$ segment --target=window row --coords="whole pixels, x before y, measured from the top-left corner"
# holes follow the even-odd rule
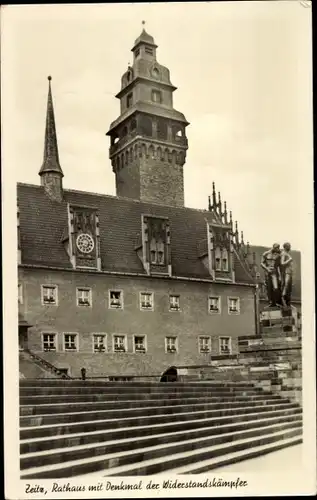
[[[92,349],[94,353],[108,352],[107,337],[107,333],[94,333],[92,336]],[[112,334],[112,352],[129,352],[128,350],[127,335],[123,335]],[[63,351],[78,351],[78,333],[63,333]],[[57,333],[42,333],[42,347],[43,351],[57,351]],[[147,339],[146,335],[133,335],[133,353],[147,353]],[[178,340],[178,336],[165,336],[165,353],[175,353],[179,352]],[[211,336],[198,336],[198,353],[211,353]],[[220,354],[231,354],[231,337],[219,337],[219,350]]]
[[[41,300],[43,305],[58,305],[58,287],[55,285],[41,285]],[[83,287],[83,288],[76,288],[76,303],[78,307],[92,307],[92,288]],[[124,309],[124,299],[122,290],[108,290],[108,303],[110,309]],[[154,310],[154,292],[139,292],[139,306],[141,310]],[[209,296],[208,299],[208,311],[212,314],[221,314],[221,297]],[[227,308],[229,314],[240,314],[240,299],[237,297],[227,297]],[[180,295],[169,294],[169,311],[181,311],[181,300]],[[22,286],[19,285],[18,297],[19,303],[23,302]]]
[[[152,102],[161,104],[163,101],[162,92],[158,90],[154,89],[151,92],[151,98]],[[128,94],[126,98],[126,107],[129,108],[132,106],[133,102],[133,94],[132,92]]]

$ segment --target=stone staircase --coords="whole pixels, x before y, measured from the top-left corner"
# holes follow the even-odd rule
[[[19,351],[19,366],[20,378],[33,379],[52,378],[65,378],[69,379],[70,377],[62,372],[56,367],[41,357],[37,354],[33,352],[28,349],[24,349]]]
[[[94,474],[101,476],[127,476],[156,474],[170,472],[182,474],[203,472],[267,453],[302,442],[302,409],[297,403],[244,381],[240,382],[212,381],[162,383],[154,382],[112,382],[100,380],[35,380],[21,379],[20,384],[20,463],[22,479],[57,478]]]

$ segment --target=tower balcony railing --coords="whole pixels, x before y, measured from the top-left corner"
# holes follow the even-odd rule
[[[138,135],[144,135],[135,129],[119,139],[116,143],[110,146],[110,157],[116,153],[120,149],[131,140]],[[175,143],[177,145],[188,147],[188,141],[186,136],[177,136],[177,135],[172,138],[166,138],[165,140],[157,136],[157,134],[153,134],[152,136],[147,136],[143,138],[157,140],[171,144]]]
[[[111,156],[116,153],[119,149],[127,143],[137,135],[137,133],[136,129],[122,137],[114,144],[110,146],[110,156]]]

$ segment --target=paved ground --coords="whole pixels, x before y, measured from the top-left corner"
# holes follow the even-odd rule
[[[270,472],[277,472],[278,470],[287,471],[288,474],[294,473],[298,473],[302,459],[302,454],[303,446],[301,443],[300,445],[296,445],[252,459],[243,461],[237,464],[221,467],[218,469],[214,469],[213,472],[220,472],[233,473],[242,472],[247,473]]]

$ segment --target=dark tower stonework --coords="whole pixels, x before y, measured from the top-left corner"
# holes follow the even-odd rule
[[[132,48],[133,56],[133,65],[128,67],[121,80],[121,90],[116,96],[120,101],[120,115],[111,125],[107,135],[111,137],[110,158],[116,178],[116,192],[118,196],[154,203],[173,206],[184,206],[184,192],[183,169],[188,145],[185,130],[188,123],[184,115],[173,108],[173,93],[177,88],[171,84],[169,70],[156,61],[156,46],[152,37],[144,29]]]
[[[57,202],[61,202],[63,198],[63,188],[62,183],[63,173],[60,165],[59,158],[57,139],[55,120],[52,96],[51,87],[51,77],[48,77],[49,83],[46,122],[44,149],[44,154],[43,163],[39,173],[41,179],[41,183],[49,197]]]

